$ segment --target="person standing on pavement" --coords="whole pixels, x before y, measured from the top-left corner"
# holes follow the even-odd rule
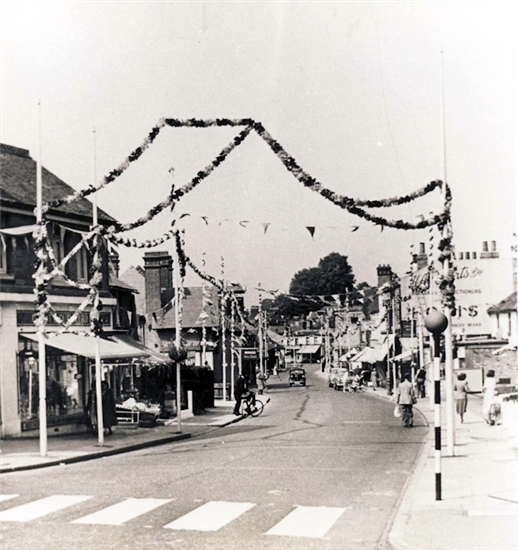
[[[267,375],[264,373],[258,368],[256,372],[256,377],[258,390],[258,394],[261,395],[264,393],[262,392],[266,390],[266,385]]]
[[[454,385],[454,394],[456,405],[456,409],[458,414],[460,415],[461,423],[463,423],[463,417],[467,409],[467,396],[469,389],[465,373],[460,373],[457,377],[457,381]]]
[[[373,366],[371,372],[371,382],[373,390],[376,391],[377,385],[377,370],[376,366]]]
[[[240,373],[235,382],[234,387],[234,395],[235,399],[234,414],[236,415],[240,415],[241,404],[243,396],[247,391],[247,384],[245,379],[242,373]]]
[[[405,374],[402,378],[397,390],[397,402],[400,406],[402,410],[402,421],[405,427],[413,427],[413,406],[417,401],[413,384],[410,382],[410,378],[408,374]]]
[[[492,410],[494,406],[495,402],[496,393],[496,380],[494,376],[495,374],[494,370],[488,370],[484,382],[482,390],[484,397],[482,413],[484,418],[488,424],[493,425],[495,422],[492,416]]]
[[[426,370],[421,366],[417,372],[415,378],[417,386],[417,392],[419,397],[421,398],[425,398],[426,396],[425,384],[426,380]]]

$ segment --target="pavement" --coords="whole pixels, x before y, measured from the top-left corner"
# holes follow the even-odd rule
[[[430,428],[423,444],[412,474],[402,492],[398,507],[394,512],[393,521],[386,534],[387,542],[393,550],[518,550],[518,454],[516,434],[503,425],[489,426],[482,418],[482,398],[477,395],[470,395],[464,423],[460,423],[456,417],[454,455],[446,456],[446,442],[442,442],[441,473],[441,500],[436,500],[434,414],[429,398],[420,399],[415,408],[415,414],[420,414],[426,419]],[[215,401],[215,408],[207,409],[204,414],[182,419],[180,434],[176,419],[152,428],[116,426],[113,435],[106,436],[102,447],[98,445],[97,437],[89,434],[48,437],[48,451],[45,457],[40,456],[38,439],[10,439],[1,441],[0,474],[11,472],[53,466],[94,459],[185,439],[211,431],[243,419],[232,413],[233,402]],[[368,388],[367,392],[374,398],[392,400],[385,390]],[[443,441],[446,437],[443,419],[442,424]]]
[[[181,428],[179,433],[176,418],[165,421],[159,421],[154,427],[143,427],[119,424],[113,428],[113,434],[104,436],[104,444],[100,447],[97,435],[88,433],[47,437],[47,456],[41,457],[39,438],[28,438],[6,439],[0,441],[0,474],[73,463],[110,456],[177,441],[181,441],[239,421],[244,417],[233,415],[234,403],[229,401],[224,402],[215,400],[215,408],[207,408],[203,414],[193,416],[189,411],[182,411]]]

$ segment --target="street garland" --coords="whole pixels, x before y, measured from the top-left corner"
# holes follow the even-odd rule
[[[61,276],[70,284],[74,284],[60,268],[74,254],[70,253],[59,267],[52,252],[46,228],[46,215],[50,208],[56,208],[87,196],[103,188],[123,174],[150,146],[165,126],[178,127],[206,128],[216,126],[246,126],[204,170],[199,171],[189,183],[178,190],[172,188],[168,198],[149,210],[147,214],[133,222],[125,224],[116,223],[107,227],[99,226],[92,229],[93,243],[92,251],[93,255],[92,276],[88,285],[72,285],[92,291],[93,310],[91,314],[91,330],[96,335],[102,332],[100,317],[102,306],[99,296],[99,289],[102,278],[101,271],[102,262],[99,250],[101,235],[117,244],[142,248],[158,246],[174,236],[181,267],[181,277],[185,276],[185,264],[189,265],[193,271],[225,293],[224,284],[207,274],[202,274],[185,254],[178,233],[172,230],[159,238],[142,241],[121,237],[116,234],[140,227],[150,221],[168,206],[173,211],[177,201],[196,187],[227,159],[228,155],[244,141],[253,130],[261,137],[284,165],[288,171],[306,187],[354,215],[380,226],[406,230],[437,226],[440,231],[446,228],[446,234],[439,246],[441,262],[453,260],[451,217],[451,189],[445,184],[445,202],[443,212],[415,223],[398,220],[391,220],[368,213],[364,208],[378,208],[404,204],[423,196],[442,186],[443,182],[437,180],[406,196],[387,199],[362,201],[339,195],[329,190],[303,170],[296,161],[266,130],[262,124],[251,119],[218,119],[210,120],[188,119],[167,119],[161,118],[140,146],[136,149],[114,170],[104,177],[100,183],[74,193],[62,199],[44,204],[42,208],[42,221],[38,223],[34,231],[36,262],[35,278],[36,310],[34,322],[37,327],[45,324],[47,317],[52,311],[46,290],[46,283],[56,276]],[[445,307],[455,310],[455,267],[451,267],[447,274],[441,277],[439,285]],[[49,275],[46,264],[49,258],[54,270]]]

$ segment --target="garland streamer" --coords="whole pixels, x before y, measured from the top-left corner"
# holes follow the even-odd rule
[[[226,291],[224,283],[199,271],[185,253],[179,233],[173,229],[161,237],[144,241],[122,237],[116,234],[140,227],[150,221],[167,207],[173,211],[177,202],[205,179],[254,131],[260,136],[292,175],[306,187],[350,213],[380,226],[406,230],[437,227],[444,234],[438,246],[439,254],[438,260],[442,263],[450,262],[451,267],[446,274],[441,274],[438,278],[444,306],[455,312],[455,279],[456,269],[453,264],[454,254],[452,243],[451,208],[452,199],[450,186],[439,180],[433,181],[422,188],[406,196],[375,200],[361,200],[339,195],[323,187],[321,183],[304,171],[293,157],[269,134],[261,123],[249,118],[239,119],[216,119],[210,120],[161,118],[141,144],[117,167],[98,183],[61,199],[44,204],[41,210],[42,220],[37,224],[33,233],[34,249],[37,259],[34,272],[36,304],[34,322],[37,327],[44,326],[49,315],[56,316],[49,302],[46,287],[47,283],[55,277],[60,276],[70,285],[83,290],[89,290],[89,297],[80,307],[84,308],[92,302],[91,329],[94,334],[99,334],[103,331],[99,316],[103,306],[99,296],[100,285],[102,280],[100,246],[102,237],[115,244],[140,248],[155,247],[174,237],[178,254],[181,279],[185,274],[185,266],[189,265],[198,276],[212,284],[238,304],[237,299],[232,292]],[[183,127],[200,128],[245,126],[206,168],[200,171],[189,183],[177,190],[172,186],[169,197],[150,209],[145,215],[133,222],[124,224],[118,222],[107,227],[99,225],[95,227],[58,263],[55,258],[46,228],[46,215],[51,207],[56,209],[100,190],[120,177],[150,146],[166,125],[173,128]],[[429,219],[422,216],[419,222],[412,223],[401,220],[390,220],[381,216],[368,213],[364,208],[382,208],[404,204],[444,187],[444,210],[439,214],[430,213]],[[66,276],[63,269],[67,262],[83,245],[92,240],[93,262],[90,281],[86,285],[77,283]],[[48,272],[46,264],[50,260],[52,271]],[[68,329],[71,322],[61,325]],[[430,273],[435,270],[431,261]],[[79,307],[75,314],[79,315]]]

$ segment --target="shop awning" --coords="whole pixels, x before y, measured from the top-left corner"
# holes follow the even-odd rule
[[[412,355],[412,350],[407,350],[389,359],[395,361],[406,359],[411,357]]]
[[[320,345],[303,345],[298,351],[299,354],[317,354],[320,348]]]
[[[112,336],[111,339],[116,342],[119,342],[128,346],[132,347],[136,349],[140,352],[146,353],[149,357],[143,358],[143,362],[150,365],[159,364],[170,363],[171,361],[169,357],[154,350],[133,339],[127,335],[119,335],[117,336]]]
[[[84,336],[70,333],[63,333],[53,337],[47,338],[46,345],[62,350],[75,355],[79,355],[91,359],[95,359],[95,348],[94,341],[95,337],[86,332]],[[99,338],[101,360],[108,359],[133,358],[140,357],[146,357],[150,354],[120,341],[116,342],[105,338]],[[37,334],[22,333],[23,336],[37,342],[39,338]]]

